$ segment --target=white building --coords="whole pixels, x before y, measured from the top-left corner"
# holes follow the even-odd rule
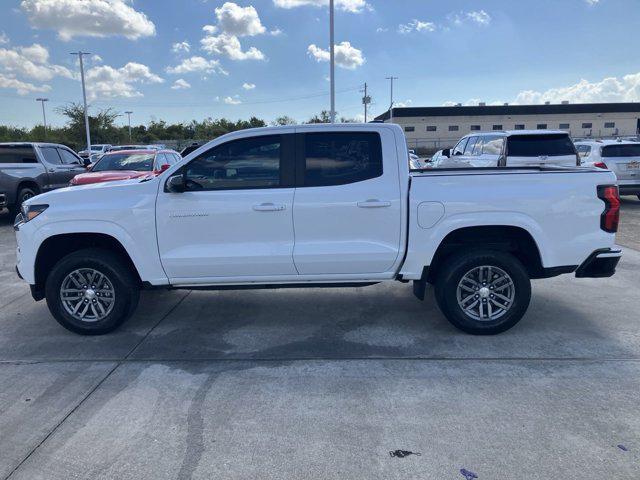
[[[394,108],[391,116],[389,110],[375,120],[397,123],[403,127],[410,147],[428,152],[451,146],[461,137],[473,131],[486,131],[538,129],[559,129],[568,131],[574,139],[589,137],[598,138],[635,136],[640,134],[640,103],[615,103],[577,104],[561,103],[563,104],[489,106],[481,104],[477,106],[415,107]]]

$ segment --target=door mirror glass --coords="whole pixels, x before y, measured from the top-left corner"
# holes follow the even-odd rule
[[[163,172],[169,169],[170,165],[168,164],[162,164],[160,168],[160,172]]]
[[[184,176],[180,174],[170,176],[166,183],[166,191],[173,193],[181,193],[185,191],[185,187]]]

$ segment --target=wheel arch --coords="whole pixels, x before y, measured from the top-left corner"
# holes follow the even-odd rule
[[[425,272],[427,282],[433,283],[441,266],[445,263],[448,258],[457,253],[471,249],[487,249],[509,253],[515,256],[524,266],[530,278],[542,278],[546,275],[539,246],[531,233],[523,227],[510,225],[483,225],[481,226],[470,226],[458,228],[448,233],[439,244],[429,265]]]
[[[123,259],[134,275],[138,282],[142,283],[141,276],[128,251],[119,240],[111,235],[103,233],[86,233],[64,233],[53,235],[45,239],[40,245],[36,254],[34,268],[35,283],[34,292],[38,292],[41,292],[44,296],[44,285],[49,274],[56,263],[69,254],[85,248],[100,248],[116,253]]]

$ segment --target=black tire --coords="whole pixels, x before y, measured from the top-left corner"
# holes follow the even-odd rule
[[[15,204],[8,208],[11,216],[14,217],[20,212],[23,202],[39,194],[36,188],[30,187],[23,187],[18,190]]]
[[[503,252],[487,250],[475,250],[449,257],[438,274],[435,285],[435,297],[441,311],[454,326],[467,333],[477,335],[493,335],[506,331],[519,322],[524,315],[529,305],[531,294],[531,286],[529,277],[522,263],[512,255]],[[503,271],[512,279],[513,288],[508,295],[512,296],[512,301],[499,318],[482,320],[474,318],[461,307],[458,302],[458,286],[465,275],[478,267],[494,267]],[[484,302],[483,309],[477,316],[487,315],[486,303],[494,302],[488,298],[483,299],[481,295],[475,295],[469,302],[473,303],[477,297],[479,302]],[[484,289],[484,295],[492,295],[497,292],[488,291]],[[492,281],[487,283],[488,287],[492,285]],[[502,300],[495,299],[502,303]]]
[[[84,335],[101,335],[113,331],[132,315],[136,308],[139,298],[139,283],[134,273],[121,257],[113,252],[107,250],[95,248],[90,248],[77,251],[62,258],[53,268],[46,279],[45,290],[46,299],[49,310],[56,320],[64,327],[73,332]],[[61,289],[67,276],[78,269],[92,269],[104,275],[112,285],[115,299],[109,312],[104,318],[84,321],[75,317],[67,310],[63,304]]]

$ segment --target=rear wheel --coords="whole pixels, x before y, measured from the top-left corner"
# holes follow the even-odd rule
[[[438,276],[435,286],[435,298],[442,312],[453,325],[467,333],[479,335],[491,335],[506,331],[520,321],[527,309],[530,301],[531,291],[530,281],[527,272],[519,260],[508,253],[486,250],[478,250],[450,257]]]
[[[69,330],[84,335],[98,335],[111,332],[124,322],[134,311],[139,297],[139,288],[137,280],[128,265],[117,255],[107,250],[99,249],[85,249],[67,255],[54,266],[46,281],[45,289],[47,304],[51,313],[60,324]]]

